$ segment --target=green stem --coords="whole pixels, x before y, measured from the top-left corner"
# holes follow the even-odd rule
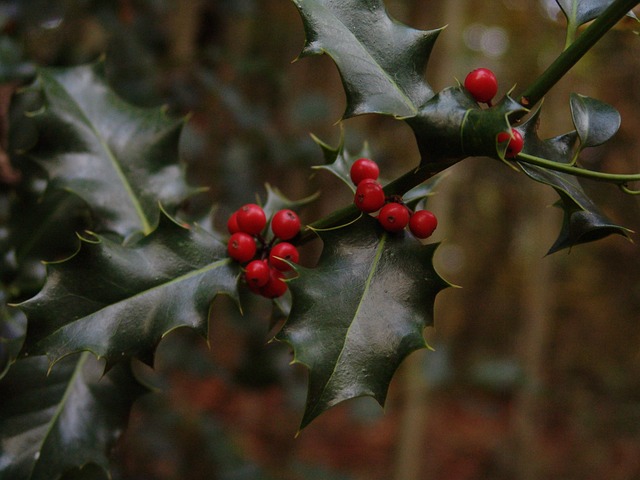
[[[461,158],[456,158],[434,162],[426,162],[404,174],[384,187],[385,196],[398,195],[402,196],[408,191],[417,186],[453,165],[461,160]],[[358,218],[362,214],[353,203],[341,209],[337,210],[305,227],[301,233],[298,243],[302,244],[315,238],[315,231],[326,230],[339,227],[350,223]]]
[[[597,19],[593,21],[575,41],[565,49],[547,69],[521,94],[520,103],[525,107],[530,108],[541,100],[548,92],[620,19],[621,19],[635,6],[639,4],[640,0],[615,0]]]
[[[636,174],[616,174],[593,171],[563,163],[552,161],[524,153],[520,153],[517,157],[518,162],[526,163],[546,168],[552,170],[597,181],[612,183],[622,187],[626,191],[632,191],[626,186],[629,182],[640,181],[640,173]]]

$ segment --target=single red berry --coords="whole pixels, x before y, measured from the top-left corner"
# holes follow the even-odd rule
[[[523,150],[524,144],[524,140],[520,132],[515,129],[511,129],[511,135],[507,132],[502,132],[497,135],[497,139],[498,143],[509,142],[506,149],[505,154],[505,158],[514,158]]]
[[[245,278],[249,286],[254,288],[257,287],[263,287],[269,281],[270,275],[270,268],[268,264],[265,260],[253,260],[245,267]]]
[[[259,234],[265,227],[267,219],[264,211],[258,204],[246,204],[237,211],[237,221],[240,231],[253,235]]]
[[[284,273],[276,269],[271,268],[268,282],[260,290],[260,294],[267,298],[277,298],[283,295],[287,290],[287,285],[283,278],[285,278]]]
[[[409,229],[414,236],[420,239],[424,239],[430,237],[437,227],[437,218],[431,211],[425,210],[417,210],[411,217],[409,221]]]
[[[274,268],[281,271],[286,271],[291,270],[291,266],[282,259],[292,263],[298,263],[299,259],[299,253],[296,247],[290,243],[286,242],[281,242],[272,247],[269,256],[270,265]]]
[[[498,91],[498,85],[497,78],[491,70],[484,68],[479,68],[469,73],[466,77],[464,83],[465,88],[469,91],[476,101],[489,104]]]
[[[227,222],[227,228],[230,234],[232,234],[236,233],[240,231],[240,228],[237,222],[237,212],[234,212],[229,218]]]
[[[380,209],[385,203],[385,195],[382,186],[376,181],[372,179],[365,179],[358,184],[354,198],[354,202],[358,209],[366,213],[374,212]]]
[[[395,202],[386,204],[380,211],[378,217],[378,221],[386,231],[393,232],[398,232],[405,228],[409,222],[410,218],[410,211],[403,205]]]
[[[294,237],[299,233],[301,224],[299,217],[294,211],[287,209],[283,209],[275,213],[271,221],[271,228],[275,236],[283,240],[288,240]]]
[[[379,168],[376,162],[370,159],[366,158],[360,158],[353,163],[350,169],[350,177],[356,187],[363,179],[370,179],[377,180],[379,175]]]
[[[249,261],[255,256],[257,249],[256,242],[252,236],[243,232],[237,232],[230,236],[227,246],[227,250],[230,257],[242,263]]]

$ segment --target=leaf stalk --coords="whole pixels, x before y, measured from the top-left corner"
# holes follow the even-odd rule
[[[590,170],[567,164],[553,161],[523,153],[519,153],[516,159],[520,162],[538,166],[552,170],[592,180],[616,184],[622,188],[627,194],[634,192],[627,186],[629,182],[640,181],[640,173],[634,174],[620,174],[601,172]]]

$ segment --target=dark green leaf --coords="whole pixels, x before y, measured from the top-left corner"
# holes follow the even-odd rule
[[[23,353],[31,355],[47,355],[53,363],[69,353],[88,350],[107,361],[107,367],[130,356],[136,356],[151,365],[155,348],[164,335],[181,326],[189,326],[206,338],[210,305],[216,295],[223,293],[237,299],[238,265],[227,257],[225,245],[200,229],[184,228],[163,215],[156,231],[132,245],[122,245],[107,238],[98,236],[84,241],[79,251],[67,261],[49,264],[46,284],[39,294],[18,306],[27,314],[29,325]]]
[[[530,178],[553,187],[560,196],[560,205],[564,212],[564,219],[562,229],[557,240],[549,250],[549,254],[574,245],[591,241],[613,234],[628,236],[628,230],[616,224],[602,213],[587,194],[577,178],[571,175],[528,164],[524,162],[519,162],[520,167]],[[523,126],[521,131],[525,140],[525,146],[524,151],[529,154],[562,163],[570,163],[577,147],[578,135],[575,131],[543,141],[537,136],[537,122],[540,113],[539,109]]]
[[[608,140],[616,133],[620,126],[621,118],[617,110],[613,107],[601,101],[582,95],[572,93],[570,99],[570,103],[573,122],[580,140],[580,148],[592,147],[602,144]]]
[[[382,0],[293,0],[301,15],[306,33],[306,41],[301,56],[326,53],[334,60],[340,72],[347,98],[345,117],[368,113],[381,113],[401,118],[414,116],[421,105],[434,94],[422,77],[434,44],[441,30],[420,31],[402,24],[390,17]]]
[[[0,478],[15,480],[47,480],[59,478],[68,471],[94,464],[102,470],[108,471],[108,454],[126,425],[131,405],[146,389],[137,382],[126,363],[114,368],[106,375],[102,375],[102,366],[88,353],[63,359],[49,372],[49,363],[46,357],[34,357],[18,360],[0,384]]]
[[[45,260],[49,261],[58,260],[71,255],[77,250],[78,244],[76,233],[84,230],[90,226],[90,216],[86,203],[76,195],[70,192],[58,190],[48,190],[42,198],[36,198],[32,196],[26,196],[14,202],[10,224],[10,241],[15,250],[16,259],[20,264],[29,259],[40,261]],[[30,212],[26,216],[23,212]]]
[[[117,96],[105,82],[102,62],[91,65],[63,69],[45,68],[39,69],[37,79],[28,91],[41,93],[42,108],[29,114],[37,125],[39,138],[29,155],[47,170],[50,178],[50,188],[73,191],[87,202],[95,216],[98,231],[105,230],[128,236],[136,232],[149,233],[157,223],[160,213],[159,202],[170,211],[192,192],[185,182],[182,168],[178,162],[178,143],[183,124],[182,120],[169,119],[162,109],[145,109],[132,106]]]
[[[465,89],[459,86],[447,88],[438,93],[423,106],[418,115],[406,120],[413,129],[418,142],[423,164],[444,159],[461,158],[472,155],[477,156],[483,155],[496,156],[496,134],[509,129],[508,117],[512,114],[526,109],[507,95],[497,104],[487,109],[482,109]]]
[[[434,270],[432,258],[437,245],[424,245],[408,234],[391,235],[384,232],[375,219],[367,215],[349,226],[319,233],[325,245],[317,269],[299,268],[299,277],[289,283],[294,298],[291,315],[278,337],[292,345],[296,361],[309,367],[309,388],[305,413],[301,425],[305,426],[324,411],[342,401],[365,395],[374,397],[380,404],[384,404],[390,380],[398,366],[410,352],[426,347],[422,329],[433,324],[433,311],[436,294],[448,285]]]

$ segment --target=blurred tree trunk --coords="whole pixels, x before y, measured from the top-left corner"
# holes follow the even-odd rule
[[[542,258],[542,248],[553,243],[552,231],[555,227],[555,217],[543,208],[535,215],[529,215],[521,225],[518,257],[522,259],[523,282],[521,295],[522,309],[522,323],[518,348],[524,381],[516,395],[514,403],[513,430],[516,438],[517,452],[515,465],[520,480],[535,480],[541,478],[541,460],[544,456],[540,449],[542,436],[541,397],[545,383],[545,369],[553,315],[553,260],[549,258]],[[555,201],[551,190],[545,190],[538,186],[527,186],[531,204],[549,205]]]

